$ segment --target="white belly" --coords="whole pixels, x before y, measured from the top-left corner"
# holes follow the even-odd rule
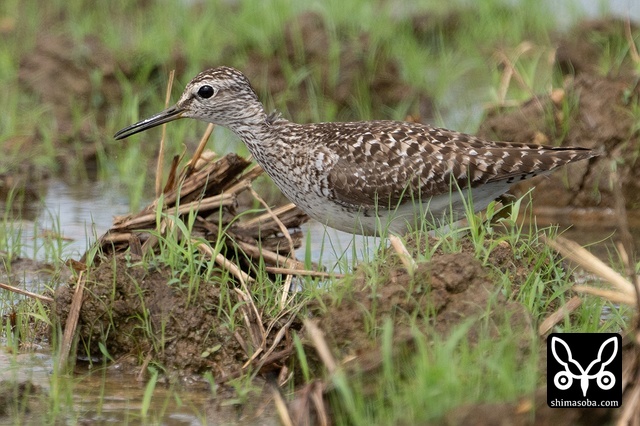
[[[467,189],[433,197],[425,202],[411,201],[406,202],[393,209],[348,209],[318,194],[313,193],[304,197],[297,193],[285,194],[291,201],[317,221],[328,226],[345,232],[366,235],[380,235],[389,232],[402,235],[409,231],[423,229],[425,220],[428,229],[436,229],[449,224],[464,217],[467,206],[472,207],[474,212],[485,209],[489,203],[507,191],[510,185],[503,183],[491,183],[473,189],[473,194],[471,199]]]

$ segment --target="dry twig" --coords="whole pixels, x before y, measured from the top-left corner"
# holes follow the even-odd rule
[[[155,190],[156,198],[160,197],[162,190],[162,180],[163,175],[162,171],[164,163],[165,147],[166,127],[166,123],[162,125],[162,133],[160,141],[160,145],[157,162],[156,169],[156,173]],[[165,108],[168,108],[170,102],[171,90],[175,75],[175,70],[172,70],[169,75],[167,86],[165,101]]]
[[[556,311],[551,314],[539,325],[538,330],[538,335],[541,336],[545,335],[557,324],[561,321],[568,315],[577,309],[582,303],[582,299],[577,296],[574,296]]]
[[[417,267],[415,260],[411,256],[401,239],[395,235],[391,234],[390,233],[389,238],[391,245],[396,252],[398,256],[409,275],[413,275]]]
[[[25,290],[6,284],[0,282],[0,288],[19,294],[32,298],[40,300],[44,302],[51,303],[54,301],[52,298]]]
[[[614,287],[616,297],[616,301],[629,304],[634,305],[636,300],[634,287],[631,283],[595,256],[578,244],[561,236],[559,236],[554,239],[545,239],[546,243],[554,249],[589,272],[599,277]],[[595,294],[604,294],[605,290],[589,286],[574,286],[573,288],[577,291]]]
[[[58,361],[58,367],[60,371],[64,371],[67,365],[67,361],[69,357],[73,340],[74,338],[80,312],[82,305],[85,282],[85,276],[84,271],[81,271],[76,282],[76,286],[69,312],[65,326],[62,344],[61,343],[60,354]]]

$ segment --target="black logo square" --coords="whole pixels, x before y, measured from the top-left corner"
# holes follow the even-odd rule
[[[620,335],[616,333],[552,333],[547,339],[547,403],[551,408],[574,407],[619,407],[622,400],[622,353],[621,348],[622,340]]]

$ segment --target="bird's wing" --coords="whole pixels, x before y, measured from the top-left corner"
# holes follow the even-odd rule
[[[404,199],[428,199],[433,196],[448,193],[453,189],[479,186],[486,183],[498,181],[513,182],[531,177],[572,161],[592,157],[593,153],[587,149],[573,148],[555,148],[546,146],[500,142],[489,142],[470,135],[414,123],[394,122],[366,122],[340,127],[340,134],[335,133],[328,147],[338,154],[339,159],[329,172],[328,177],[336,201],[363,206],[384,206],[387,202],[392,208]]]

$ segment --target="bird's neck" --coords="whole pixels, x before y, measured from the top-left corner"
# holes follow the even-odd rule
[[[267,116],[261,103],[256,101],[249,106],[240,111],[235,110],[226,122],[220,123],[231,130],[244,141],[254,139],[260,136],[264,133]]]
[[[282,125],[290,122],[277,116],[267,116],[260,104],[260,110],[253,114],[245,116],[240,119],[228,124],[228,128],[234,132],[246,145],[252,154],[256,157],[260,156],[261,151],[269,151],[271,147],[275,144],[281,143],[278,132]]]

